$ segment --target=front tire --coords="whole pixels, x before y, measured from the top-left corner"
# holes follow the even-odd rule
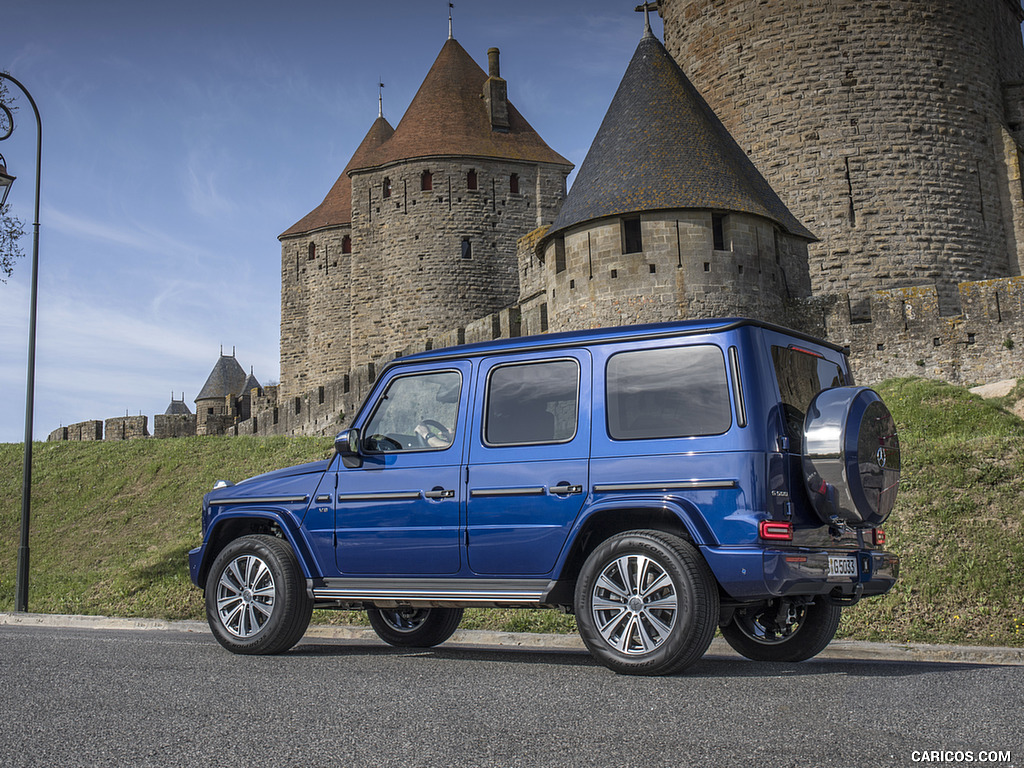
[[[581,637],[591,654],[604,665],[621,674],[644,675],[664,675],[679,671],[693,664],[704,655],[714,635],[719,609],[717,586],[713,574],[694,546],[679,537],[653,530],[625,532],[610,538],[597,547],[586,560],[578,578],[575,597],[575,611]]]
[[[819,597],[813,603],[798,605],[787,602],[771,601],[766,605],[737,611],[732,621],[721,629],[723,636],[731,647],[746,658],[757,661],[784,662],[800,662],[816,656],[830,643],[836,632],[841,618],[841,606],[830,604],[825,597]]]
[[[310,621],[313,603],[306,590],[305,580],[293,551],[287,542],[272,536],[250,535],[233,540],[219,554],[212,565],[206,582],[205,599],[208,622],[215,637],[227,650],[240,654],[274,654],[284,652],[296,644],[304,634]]]
[[[463,608],[380,608],[372,607],[367,609],[369,621],[376,634],[385,642],[393,646],[426,648],[438,645],[446,640],[456,631],[463,616]]]

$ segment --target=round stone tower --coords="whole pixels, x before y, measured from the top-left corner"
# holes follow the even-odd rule
[[[1024,204],[1021,177],[1024,71],[1020,0],[888,0],[884,3],[836,0],[660,0],[667,48],[794,215],[819,239],[809,249],[812,286],[816,294],[849,291],[853,313],[864,315],[872,290],[936,284],[943,312],[957,310],[959,282],[1019,275],[1024,261]]]
[[[534,309],[544,308],[540,325],[563,329],[737,315],[780,321],[788,299],[806,298],[811,293],[807,273],[807,244],[814,236],[793,216],[730,135],[664,47],[647,26],[558,217],[537,242],[536,259],[522,260],[521,302],[529,330]]]
[[[516,241],[536,228],[552,222],[565,195],[566,178],[573,165],[547,145],[507,98],[507,83],[501,78],[498,49],[490,49],[486,73],[454,38],[449,37],[395,129],[380,115],[322,204],[282,234],[281,388],[285,396],[296,395],[337,378],[356,365],[415,346],[428,347],[437,338],[515,303],[518,296]]]

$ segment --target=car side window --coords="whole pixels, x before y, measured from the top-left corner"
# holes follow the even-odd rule
[[[455,436],[462,377],[459,371],[447,370],[436,372],[398,376],[388,384],[364,430],[364,449],[371,453],[379,452],[443,450],[451,446]]]
[[[693,345],[681,347],[642,350],[619,353],[609,359],[606,370],[607,420],[609,435],[618,440],[672,438],[722,434],[730,429],[732,416],[724,356],[720,348],[713,345]]]
[[[578,362],[573,359],[557,359],[530,363],[501,365],[494,368],[488,377],[484,429],[484,442],[490,446],[564,443],[573,439],[577,431],[580,370]]]

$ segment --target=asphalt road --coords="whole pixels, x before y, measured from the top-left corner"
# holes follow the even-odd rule
[[[957,663],[815,660],[797,665],[765,664],[711,655],[680,676],[664,678],[617,677],[579,650],[487,648],[447,645],[428,651],[406,652],[365,640],[308,638],[285,656],[243,657],[226,653],[207,633],[0,626],[0,766],[289,766],[402,767],[659,766],[807,766],[1024,765],[1024,671],[1020,667]]]

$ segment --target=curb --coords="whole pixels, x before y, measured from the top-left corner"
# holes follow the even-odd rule
[[[1024,649],[1000,647],[883,643],[835,639],[816,659],[871,662],[878,661],[973,664],[1011,666],[1024,666]],[[102,630],[169,631],[208,634],[210,629],[203,621],[178,621],[71,615],[20,613],[0,613],[0,626],[15,626]],[[446,642],[455,645],[572,651],[586,651],[579,635],[500,632],[484,630],[459,630]],[[306,631],[305,638],[342,639],[381,643],[372,629],[360,626],[314,625]],[[721,637],[716,637],[707,652],[707,656],[742,659]]]

